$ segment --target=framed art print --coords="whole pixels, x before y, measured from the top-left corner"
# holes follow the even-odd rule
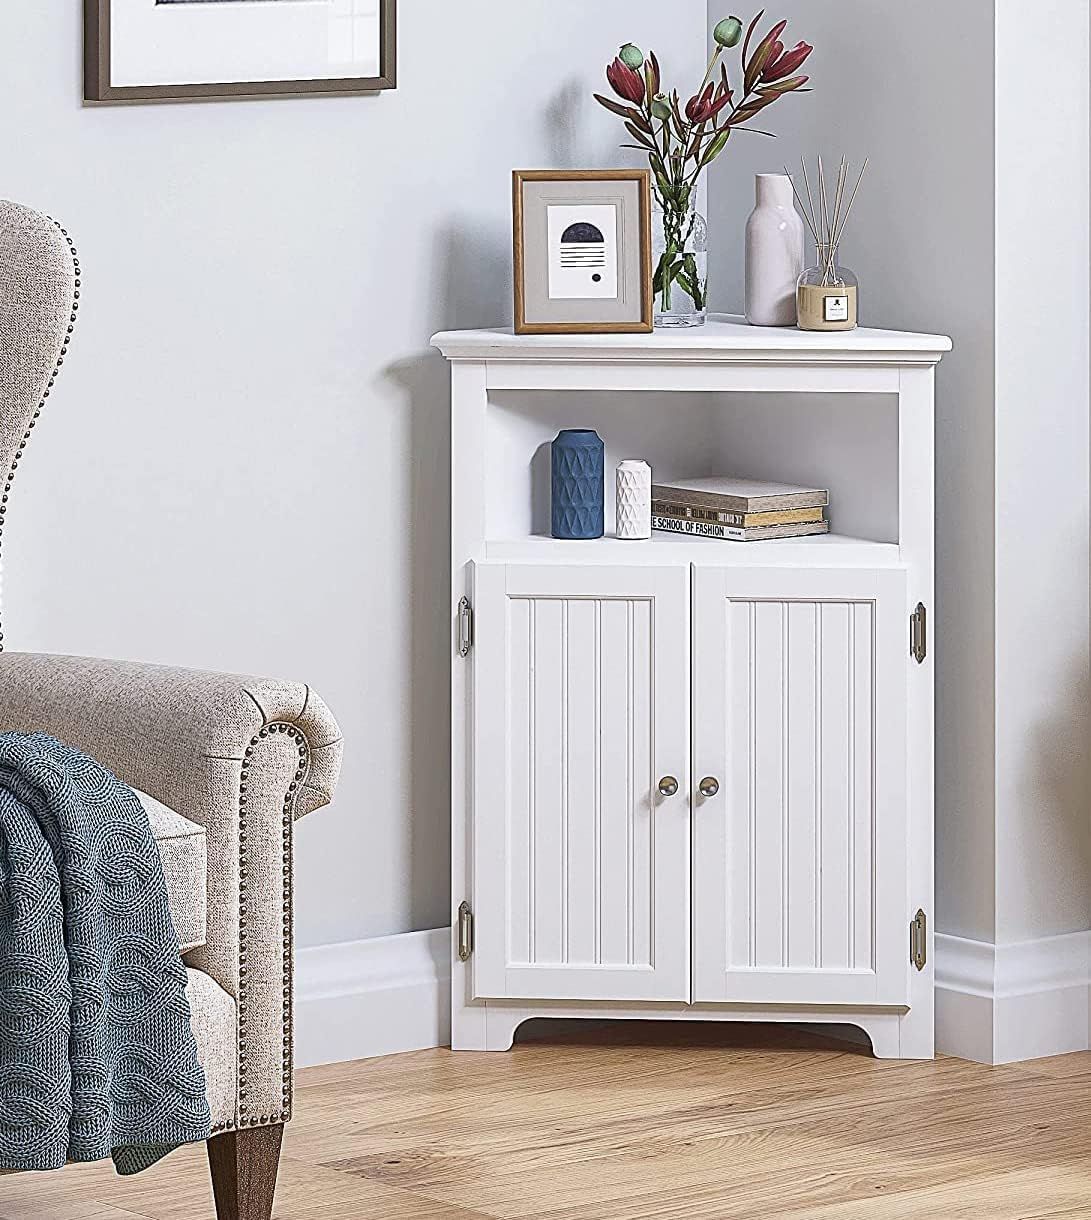
[[[515,312],[515,333],[647,333],[652,331],[650,174],[648,170],[610,171],[516,171],[513,176]]]
[[[396,87],[396,0],[85,0],[85,100],[92,102],[158,101],[183,99],[354,94]]]

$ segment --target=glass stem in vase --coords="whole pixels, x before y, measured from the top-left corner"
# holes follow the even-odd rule
[[[655,321],[657,326],[699,326],[705,323],[707,296],[707,226],[703,217],[692,205],[681,209],[675,203],[667,203],[657,194],[655,212],[655,272],[653,290],[655,301]]]

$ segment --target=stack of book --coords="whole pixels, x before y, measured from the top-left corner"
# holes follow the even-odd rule
[[[829,533],[824,511],[830,502],[827,490],[733,478],[679,479],[671,484],[654,484],[652,490],[652,527],[656,530],[688,535],[738,541],[789,538]]]

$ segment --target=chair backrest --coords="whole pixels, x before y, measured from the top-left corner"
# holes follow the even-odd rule
[[[63,361],[78,309],[80,280],[76,251],[65,230],[49,218],[17,204],[0,200],[0,468],[5,474],[0,512],[0,546],[8,512],[11,487],[28,441]],[[0,650],[3,646],[3,635],[0,629]]]

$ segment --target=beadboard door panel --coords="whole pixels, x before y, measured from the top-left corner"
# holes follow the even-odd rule
[[[750,570],[696,566],[694,573],[694,774],[719,779],[718,795],[694,799],[694,1001],[829,1004],[905,1004],[908,997],[908,926],[906,868],[906,677],[908,665],[905,570]]]
[[[689,573],[687,567],[635,568],[485,564],[476,565],[474,672],[474,995],[479,998],[685,1000],[689,998],[690,927],[689,682]],[[669,774],[679,781],[675,796],[660,795],[658,781]]]

